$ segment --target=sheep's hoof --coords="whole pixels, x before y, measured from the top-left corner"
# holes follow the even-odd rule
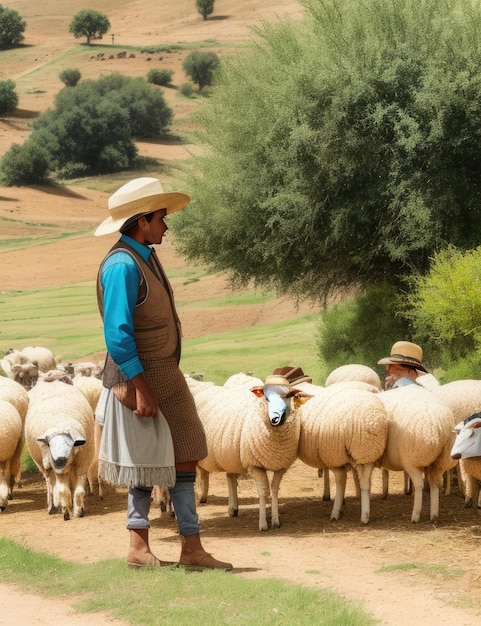
[[[63,517],[64,521],[66,521],[70,520],[70,514],[68,510],[66,510],[65,512],[64,510]]]
[[[230,509],[229,512],[229,516],[232,517],[238,517],[238,509]]]
[[[55,507],[51,507],[53,508],[48,509],[48,513],[49,515],[53,515],[57,513],[57,508]]]
[[[331,500],[330,496],[323,496],[322,499],[324,501],[329,501]]]
[[[473,504],[473,500],[472,498],[468,498],[465,503],[465,508],[472,508]]]
[[[82,506],[78,511],[76,515],[78,516],[76,517],[84,517],[85,513],[84,509]]]

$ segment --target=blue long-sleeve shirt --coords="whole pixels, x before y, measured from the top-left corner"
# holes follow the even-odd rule
[[[118,251],[108,257],[102,267],[101,280],[103,291],[104,321],[104,337],[107,349],[111,357],[119,366],[123,374],[129,379],[143,372],[143,367],[139,359],[134,334],[133,315],[138,295],[139,277],[139,268],[130,254]],[[123,234],[120,239],[133,248],[146,262],[150,258],[152,249]]]

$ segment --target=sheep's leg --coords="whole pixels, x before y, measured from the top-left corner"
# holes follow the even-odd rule
[[[412,485],[411,483],[409,474],[405,471],[403,473],[403,491],[404,495],[411,495],[412,493]]]
[[[345,467],[340,467],[338,468],[330,468],[333,473],[335,478],[336,490],[333,508],[331,514],[331,520],[339,520],[341,510],[344,500],[346,484],[347,475]]]
[[[22,453],[24,446],[24,436],[22,435],[19,440],[15,451],[10,463],[9,493],[9,499],[13,499],[13,490],[14,486],[21,486],[21,459]]]
[[[355,469],[351,466],[353,479],[355,487],[356,494],[357,498],[361,496],[361,490],[359,478],[358,474]]]
[[[268,530],[266,507],[267,509],[267,498],[269,494],[269,483],[266,471],[263,469],[256,467],[250,467],[248,470],[255,480],[259,497],[259,530],[264,531]]]
[[[200,503],[206,503],[207,501],[209,485],[209,473],[203,467],[197,466],[198,471],[200,480],[199,479],[200,489]]]
[[[64,520],[70,520],[70,512],[72,508],[72,495],[70,487],[70,478],[69,474],[56,474],[56,479],[54,487],[54,503],[58,503],[58,506],[61,510]]]
[[[51,469],[50,469],[43,472],[45,478],[47,490],[47,510],[50,515],[56,513],[58,504],[54,502],[54,488],[56,480],[55,472]]]
[[[227,473],[226,475],[227,479],[228,493],[228,512],[230,517],[238,517],[238,507],[237,474]]]
[[[389,472],[386,468],[381,468],[382,474],[382,497],[383,499],[387,499],[388,495],[389,481]]]
[[[2,512],[6,510],[8,504],[9,494],[10,471],[9,470],[10,463],[11,462],[8,461],[0,463],[0,511]]]
[[[73,512],[74,516],[79,517],[83,517],[85,513],[84,506],[85,494],[86,474],[76,475],[76,482],[74,490],[73,499]]]
[[[372,473],[374,466],[373,462],[367,464],[359,465],[354,470],[354,472],[358,478],[359,488],[360,488],[361,510],[361,523],[366,524],[369,522],[370,514],[370,501],[371,481]]]
[[[411,467],[405,469],[411,479],[414,492],[414,501],[411,520],[414,523],[418,523],[420,520],[422,508],[423,493],[424,487],[424,481],[423,472],[417,468]]]
[[[273,472],[271,484],[271,528],[280,528],[279,508],[278,503],[278,497],[279,489],[282,478],[286,471],[285,469],[281,469]]]
[[[330,481],[329,472],[328,468],[318,468],[318,477],[323,479],[323,492],[322,501],[330,501],[331,498],[330,493]]]

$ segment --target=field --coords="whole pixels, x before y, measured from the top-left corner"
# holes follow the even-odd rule
[[[315,469],[296,463],[281,482],[281,530],[258,532],[255,487],[250,479],[240,481],[240,514],[235,520],[227,517],[225,478],[213,476],[210,501],[199,509],[207,550],[234,563],[239,576],[276,577],[317,588],[330,587],[346,598],[359,601],[385,625],[478,624],[481,616],[481,573],[479,569],[481,530],[479,511],[465,508],[456,490],[441,498],[440,519],[436,524],[429,523],[426,505],[420,525],[410,524],[412,498],[402,494],[402,476],[392,474],[389,500],[381,500],[378,469],[374,476],[371,522],[366,527],[359,524],[359,504],[350,479],[343,517],[337,522],[329,521],[330,503],[321,501],[321,483]],[[50,106],[62,85],[57,76],[65,67],[78,67],[85,79],[118,70],[129,75],[145,75],[152,66],[174,69],[174,87],[165,90],[165,96],[175,115],[175,130],[180,138],[198,101],[181,98],[174,88],[186,80],[180,64],[192,47],[198,45],[224,55],[244,47],[250,36],[249,25],[259,24],[261,19],[299,19],[303,10],[294,0],[253,1],[216,0],[214,17],[204,22],[194,9],[192,0],[163,3],[151,1],[98,0],[94,8],[108,14],[113,29],[92,51],[68,34],[68,25],[74,12],[91,6],[87,1],[76,2],[11,0],[8,4],[28,21],[24,47],[0,53],[0,79],[13,78],[20,98],[17,114],[0,120],[0,154],[27,137],[29,120]],[[93,238],[93,229],[106,215],[107,196],[125,180],[142,173],[131,173],[102,179],[92,179],[57,188],[0,188],[0,222],[1,300],[12,304],[10,320],[4,319],[0,328],[0,351],[8,349],[13,336],[20,345],[26,336],[40,345],[49,345],[48,329],[35,336],[35,315],[21,317],[20,302],[34,310],[44,296],[71,288],[83,295],[94,283],[98,265],[116,236]],[[31,477],[0,517],[3,535],[39,551],[50,552],[68,560],[88,562],[125,555],[125,493],[112,494],[104,501],[89,497],[86,517],[65,522],[59,517],[46,515],[44,487],[37,477]],[[231,300],[225,277],[190,268],[196,280],[186,280],[186,262],[176,254],[172,240],[167,239],[158,251],[172,279],[183,322],[187,356],[196,339],[212,335],[221,353],[223,332],[266,327],[316,313],[310,306],[296,308],[293,302],[256,297],[253,302]],[[175,187],[174,163],[187,157],[192,147],[175,138],[138,144],[141,155],[156,160],[156,172],[169,190]],[[153,512],[153,547],[160,558],[177,559],[178,545],[175,523]],[[182,44],[174,52],[150,59],[136,50],[162,44]],[[102,347],[97,350],[86,348],[85,354],[62,353],[62,359],[102,358]],[[19,602],[34,615],[45,608],[29,596]],[[71,617],[74,624],[106,624],[110,621],[90,617]],[[58,603],[48,604],[49,622],[61,615]],[[119,59],[116,53],[136,48],[135,58]],[[58,321],[52,316],[51,335],[59,334]],[[315,336],[304,337],[315,354]],[[298,353],[291,350],[285,362],[295,362]],[[214,315],[205,302],[218,300]],[[114,58],[99,61],[99,50]],[[4,613],[8,615],[7,597],[3,593]],[[276,341],[282,346],[284,338],[281,331]],[[188,370],[198,366],[189,360]]]

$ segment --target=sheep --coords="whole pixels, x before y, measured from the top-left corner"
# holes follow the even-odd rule
[[[83,362],[79,363],[73,363],[73,372],[75,377],[94,377],[99,379],[102,377],[103,367],[103,363]]]
[[[476,502],[479,508],[479,501],[480,491],[479,480],[481,480],[481,412],[477,412],[457,424],[455,428],[456,438],[451,453],[452,459],[459,459],[459,464],[461,473],[466,483],[465,502],[465,507],[469,508],[473,506],[473,502]]]
[[[3,512],[7,507],[8,500],[12,498],[12,489],[13,481],[19,470],[19,466],[23,447],[23,423],[18,411],[11,403],[5,400],[0,400],[0,511]]]
[[[205,502],[207,497],[209,472],[223,472],[227,474],[229,498],[228,509],[230,517],[236,517],[238,513],[237,486],[237,475],[250,474],[255,480],[259,496],[259,530],[264,531],[268,530],[266,510],[266,500],[271,490],[271,525],[273,529],[280,526],[278,504],[278,496],[279,486],[283,475],[296,459],[299,438],[300,424],[295,411],[288,408],[271,421],[266,400],[240,385],[230,387],[220,386],[207,382],[202,382],[186,377],[207,437],[208,456],[198,462],[198,466],[201,482],[201,492],[200,501]],[[273,471],[271,486],[266,471]]]
[[[22,385],[27,391],[33,387],[38,382],[39,372],[38,365],[35,363],[25,362],[27,363],[16,363],[11,366],[11,378]]]
[[[31,457],[45,478],[47,490],[47,509],[49,514],[54,514],[59,507],[65,520],[69,520],[73,505],[73,516],[84,517],[84,501],[87,473],[94,454],[94,440],[93,436],[94,420],[92,408],[81,391],[72,384],[67,384],[59,380],[48,382],[41,380],[29,393],[29,404],[25,424],[25,436],[27,447]]]
[[[379,376],[376,371],[368,366],[354,363],[355,364],[347,364],[339,367],[330,372],[325,382],[325,386],[327,387],[335,383],[346,381],[355,381],[366,382],[380,390],[382,390],[382,384]]]
[[[241,372],[236,374],[232,375],[223,383],[225,387],[234,387],[243,386],[248,389],[252,389],[254,387],[259,387],[263,386],[263,382],[260,378],[254,377],[251,372],[243,373],[245,372]]]
[[[29,346],[22,349],[19,354],[20,360],[17,362],[24,363],[33,363],[37,365],[39,372],[46,372],[56,368],[57,359],[54,356],[50,349],[40,346]]]
[[[451,409],[431,392],[417,385],[413,384],[383,392],[379,396],[386,409],[388,417],[388,433],[385,451],[378,465],[390,471],[404,471],[409,475],[414,489],[414,501],[411,519],[412,523],[419,523],[421,514],[424,478],[430,486],[430,521],[437,521],[439,514],[439,484],[444,473],[454,467],[456,463],[451,457],[451,450],[454,439],[453,427],[454,417]]]
[[[171,518],[175,518],[175,511],[174,511],[170,495],[169,488],[165,485],[160,486],[158,485],[154,485],[152,490],[151,497],[151,503],[156,507],[160,508],[161,514],[168,513]]]
[[[368,524],[370,515],[370,498],[371,476],[374,465],[382,456],[386,443],[388,424],[386,412],[377,394],[362,388],[352,387],[348,384],[338,383],[328,387],[301,405],[298,411],[301,425],[299,441],[298,458],[309,466],[332,471],[336,482],[336,492],[331,517],[334,521],[339,518],[344,500],[346,481],[346,470],[350,465],[358,476],[361,500],[361,523]]]
[[[13,489],[14,485],[21,486],[21,457],[24,441],[24,425],[29,402],[29,398],[27,390],[19,383],[7,377],[0,376],[0,399],[10,402],[18,412],[22,421],[22,439],[20,448],[11,462],[10,473],[10,486],[9,499],[13,498]]]

